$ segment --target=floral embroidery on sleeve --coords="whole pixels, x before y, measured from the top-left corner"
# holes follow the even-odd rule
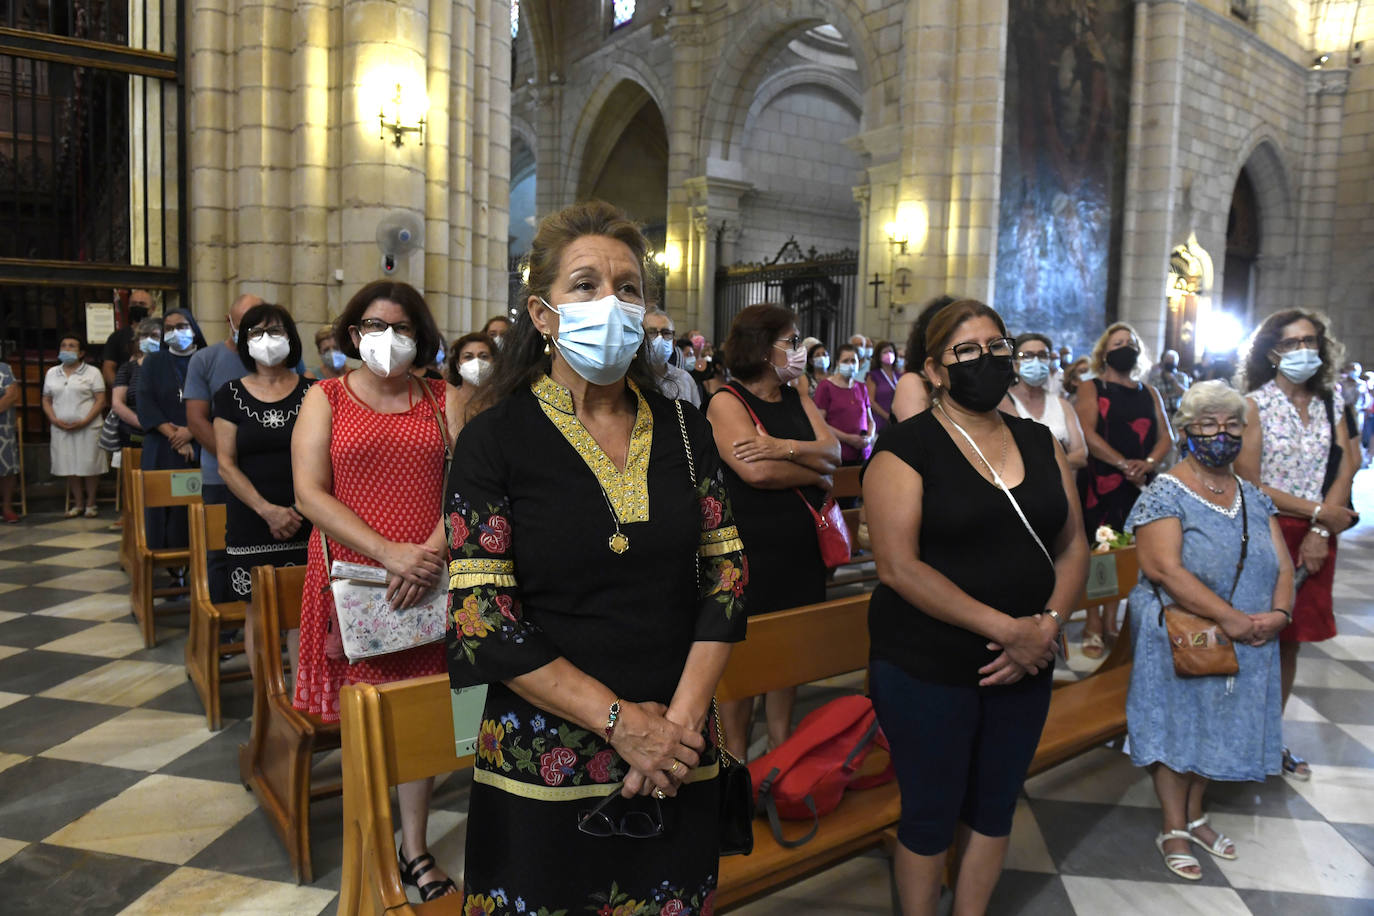
[[[700,510],[701,531],[698,551],[699,563],[699,585],[702,615],[699,621],[699,638],[704,630],[716,631],[721,628],[710,623],[708,611],[721,616],[728,630],[738,616],[741,621],[744,616],[744,589],[748,582],[748,566],[743,544],[733,520],[733,514],[722,474],[717,466],[714,473],[699,481],[697,493]]]

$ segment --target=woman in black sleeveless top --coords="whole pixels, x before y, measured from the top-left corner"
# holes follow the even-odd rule
[[[840,447],[812,402],[786,383],[800,375],[806,360],[791,310],[776,305],[754,305],[740,311],[725,344],[726,363],[734,379],[710,400],[707,412],[721,456],[737,527],[748,552],[748,581],[744,592],[749,615],[824,601],[826,569],[821,560],[814,519],[801,498],[818,510],[830,485],[829,475],[839,463]],[[789,735],[795,689],[770,692],[765,702],[770,747]],[[737,756],[743,757],[752,706],[752,700],[721,704],[728,743]]]
[[[1089,465],[1079,474],[1085,529],[1090,540],[1099,526],[1107,525],[1120,532],[1142,489],[1154,478],[1158,465],[1168,453],[1173,439],[1159,394],[1153,387],[1138,380],[1141,343],[1131,326],[1118,322],[1108,327],[1092,350],[1091,367],[1096,376],[1090,385],[1080,385],[1075,406],[1089,451]],[[1091,659],[1104,654],[1102,605],[1089,608],[1083,634],[1082,652]],[[1116,633],[1116,605],[1110,607],[1106,627],[1108,636]]]
[[[999,413],[996,409],[1011,382],[1013,345],[998,314],[979,301],[963,300],[947,305],[929,323],[924,371],[933,388],[933,407],[884,431],[864,476],[864,493],[879,578],[870,606],[870,688],[877,715],[889,740],[901,790],[902,810],[894,868],[905,914],[935,912],[947,849],[958,834],[964,848],[955,895],[956,911],[981,912],[986,908],[1005,856],[1017,796],[1035,750],[1049,705],[1054,640],[1086,578],[1088,552],[1075,490],[1064,453],[1044,425]]]

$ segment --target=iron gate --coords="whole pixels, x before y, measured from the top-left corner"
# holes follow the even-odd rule
[[[782,304],[796,312],[798,329],[802,336],[814,336],[831,348],[852,336],[857,299],[858,253],[849,248],[832,254],[818,254],[814,246],[804,252],[793,236],[782,246],[773,260],[765,263],[739,264],[719,269],[716,276],[715,297],[715,337],[723,340],[736,317],[746,306],[762,303]]]

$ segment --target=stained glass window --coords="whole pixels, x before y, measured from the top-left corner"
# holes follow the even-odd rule
[[[511,38],[514,39],[518,37],[519,29],[520,5],[519,0],[511,0],[510,17],[510,30]]]
[[[636,5],[635,0],[612,0],[613,14],[613,22],[612,26],[614,29],[627,24],[633,19]]]

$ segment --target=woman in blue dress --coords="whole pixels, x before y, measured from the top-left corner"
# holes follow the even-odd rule
[[[1237,858],[1235,843],[1210,827],[1202,806],[1207,781],[1260,781],[1281,771],[1281,705],[1276,635],[1290,620],[1293,595],[1292,569],[1271,501],[1258,488],[1236,476],[1232,468],[1245,426],[1246,405],[1243,397],[1220,380],[1198,384],[1185,394],[1175,423],[1184,433],[1185,460],[1147,486],[1125,524],[1136,533],[1141,578],[1129,597],[1134,655],[1127,709],[1130,754],[1134,765],[1151,768],[1163,815],[1163,830],[1154,840],[1170,871],[1188,881],[1201,879],[1200,862],[1187,852],[1193,843],[1220,859]],[[1160,597],[1212,622],[1233,642],[1239,669],[1235,676],[1178,677],[1175,673],[1168,635],[1160,619]]]

